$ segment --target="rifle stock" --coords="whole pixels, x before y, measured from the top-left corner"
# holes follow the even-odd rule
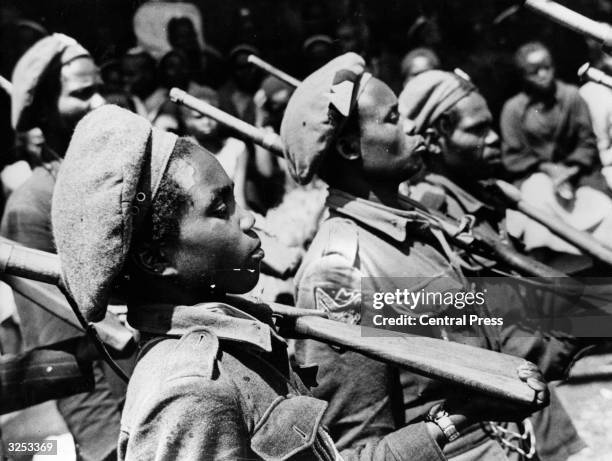
[[[0,238],[0,276],[13,290],[16,297],[20,297],[43,309],[79,330],[85,332],[72,310],[61,293],[56,287],[61,285],[61,271],[58,257],[53,254],[23,247],[5,238]],[[97,333],[104,343],[119,352],[131,349],[134,339],[132,333],[109,311],[103,321],[99,322],[95,325]]]
[[[321,314],[275,303],[260,303],[247,297],[232,296],[227,298],[237,300],[239,307],[255,313],[259,309],[270,309],[273,316],[283,319],[284,333],[289,336],[314,339],[356,351],[373,358],[406,368],[423,375],[463,386],[473,391],[508,400],[536,410],[535,392],[517,377],[516,369],[525,360],[496,352],[441,340],[416,336],[404,336],[390,337],[391,333],[384,330],[384,337],[380,337],[380,330],[363,331],[358,327],[323,318]],[[0,269],[4,276],[26,277],[36,281],[61,285],[61,270],[59,256],[19,246],[6,239],[0,239]],[[373,334],[379,331],[379,337],[366,337],[363,332]],[[70,308],[66,306],[67,313],[73,314]]]

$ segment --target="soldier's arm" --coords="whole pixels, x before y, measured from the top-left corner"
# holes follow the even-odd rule
[[[199,461],[203,460],[226,461],[245,459],[249,438],[245,431],[244,421],[241,416],[239,407],[231,391],[231,386],[224,380],[215,380],[202,376],[180,376],[165,382],[159,390],[138,411],[137,417],[130,421],[131,428],[122,425],[119,442],[119,458],[125,460],[142,460],[146,459]]]
[[[391,433],[380,439],[371,441],[364,446],[348,449],[341,451],[341,455],[345,461],[441,461],[446,459],[438,445],[429,432],[424,422],[410,425]]]
[[[314,396],[328,401],[329,405],[324,418],[324,423],[345,460],[444,460],[440,447],[443,437],[442,432],[427,426],[433,423],[420,422],[403,427],[403,403],[397,370],[384,363],[373,360],[354,352],[341,350],[316,341],[308,340],[299,342],[296,347],[298,360],[308,363],[316,363],[319,367],[317,378],[318,385],[312,389]],[[353,266],[349,251],[330,251],[306,267],[299,278],[297,290],[297,307],[322,310],[337,320],[357,324],[360,320],[361,296],[361,272]]]

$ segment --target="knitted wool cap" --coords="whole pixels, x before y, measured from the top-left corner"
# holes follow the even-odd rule
[[[44,78],[54,65],[63,66],[80,57],[91,57],[88,51],[72,38],[63,34],[55,33],[38,41],[21,57],[17,63],[12,76],[13,85],[11,102],[12,127],[18,131],[26,131],[36,126],[38,122],[35,104],[40,85]]]
[[[305,79],[294,92],[288,103],[281,125],[281,137],[285,145],[285,154],[292,177],[300,184],[307,184],[316,172],[323,158],[329,151],[340,129],[355,107],[358,99],[371,75],[366,73],[364,59],[354,53],[348,53],[334,59]]]
[[[61,261],[64,281],[86,319],[97,322],[104,317],[113,282],[121,272],[129,251],[132,236],[141,224],[156,193],[177,139],[176,135],[153,128],[147,120],[131,112],[108,104],[93,111],[84,117],[77,126],[60,169],[54,191],[52,206],[52,225],[57,251]]]
[[[434,124],[438,117],[447,111],[472,92],[477,91],[475,86],[470,82],[453,73],[436,70],[431,70],[420,74],[408,81],[399,98],[399,113],[416,123],[417,133],[423,133]]]

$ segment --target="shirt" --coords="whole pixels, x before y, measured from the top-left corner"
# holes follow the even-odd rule
[[[503,144],[503,163],[509,175],[516,179],[524,179],[537,170],[539,164],[543,162],[561,163],[570,166],[575,165],[581,168],[578,185],[589,185],[600,190],[608,190],[600,171],[600,162],[588,107],[581,97],[576,87],[557,81],[555,94],[552,103],[544,103],[523,92],[507,101],[502,111],[500,121]]]
[[[296,276],[296,305],[301,308],[327,311],[331,317],[349,323],[358,323],[362,321],[361,299],[362,277],[373,277],[369,282],[373,291],[390,292],[406,287],[397,285],[399,281],[411,280],[419,288],[426,284],[444,289],[462,288],[463,283],[455,270],[440,251],[418,214],[406,202],[406,209],[391,208],[378,203],[354,197],[342,191],[331,189],[327,202],[331,217],[323,222]],[[358,444],[391,431],[399,425],[408,424],[412,427],[422,424],[431,407],[454,391],[448,385],[369,359],[359,354],[341,350],[315,341],[299,341],[296,347],[296,356],[301,363],[317,363],[320,368],[318,379],[320,385],[312,390],[314,395],[330,402],[324,421],[340,447]],[[499,349],[495,332],[473,327],[433,327],[420,332],[427,335],[490,349]],[[444,448],[455,452],[466,437],[462,437]],[[420,306],[416,309],[422,314],[430,307]],[[436,316],[442,312],[433,310],[429,313]]]
[[[203,460],[278,460],[282,459],[301,460],[443,460],[441,452],[430,447],[426,430],[400,430],[360,446],[338,452],[321,423],[327,404],[311,396],[302,382],[290,369],[285,343],[272,328],[271,315],[260,310],[248,312],[224,303],[205,303],[193,306],[154,305],[130,306],[127,320],[149,339],[143,346],[129,385],[122,419],[119,452],[119,460]]]
[[[515,283],[505,283],[503,278],[491,278],[495,275],[486,269],[474,275],[482,277],[488,293],[488,308],[495,315],[502,316],[506,321],[500,332],[502,352],[524,358],[536,364],[548,380],[559,380],[565,377],[581,347],[572,337],[558,338],[551,333],[544,332],[523,321],[534,314],[529,309],[546,303],[557,304],[556,310],[568,312],[574,306],[569,306],[559,297],[533,293],[520,293]],[[460,219],[468,212],[476,218],[475,226],[482,230],[487,228],[505,238],[503,213],[496,213],[494,209],[446,177],[435,174],[428,174],[418,186],[420,196],[425,197],[434,195],[440,198],[437,209],[456,219]],[[551,404],[531,417],[535,429],[538,455],[542,461],[554,461],[566,459],[586,446],[579,435],[557,394],[555,388],[551,387]],[[477,195],[481,190],[479,184],[474,184],[474,191]],[[550,312],[553,307],[543,309]]]

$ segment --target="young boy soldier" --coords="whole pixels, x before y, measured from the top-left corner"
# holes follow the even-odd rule
[[[334,318],[351,323],[361,322],[361,293],[362,277],[370,277],[371,289],[377,292],[394,292],[400,277],[413,282],[415,291],[428,283],[437,284],[440,290],[459,289],[463,286],[460,276],[442,253],[427,226],[408,201],[398,194],[399,184],[418,173],[423,165],[419,155],[424,149],[423,137],[414,133],[414,123],[399,118],[397,98],[386,84],[364,72],[364,60],[351,52],[334,60],[305,79],[292,96],[283,120],[281,132],[291,173],[298,182],[307,183],[316,173],[330,185],[330,192],[327,201],[331,216],[321,226],[296,277],[296,294],[298,307],[327,311]],[[460,455],[465,459],[506,459],[503,443],[490,436],[490,424],[472,424],[480,421],[520,421],[525,415],[518,415],[510,408],[490,399],[481,406],[475,403],[471,409],[461,408],[466,399],[453,399],[454,388],[411,373],[400,371],[356,353],[338,351],[327,345],[313,341],[302,341],[297,346],[297,358],[305,363],[317,363],[320,367],[315,395],[330,402],[324,421],[339,446],[355,446],[394,430],[398,424],[410,423],[421,429],[432,445],[445,445],[446,456]],[[435,327],[426,332],[431,335],[487,348],[496,348],[493,332]],[[471,424],[457,419],[455,413],[471,412]],[[451,413],[450,421],[457,424],[437,424],[439,416]],[[439,314],[419,305],[419,313]],[[446,399],[446,411],[437,404]]]
[[[302,383],[290,370],[285,341],[274,331],[270,313],[265,307],[248,303],[230,304],[224,294],[246,292],[257,283],[262,253],[258,236],[252,230],[254,218],[236,205],[229,178],[211,153],[185,139],[152,128],[147,120],[115,106],[104,106],[84,118],[77,127],[58,178],[53,200],[52,219],[55,238],[64,273],[64,281],[87,320],[96,321],[103,318],[111,289],[121,284],[128,297],[128,321],[141,332],[144,342],[128,387],[119,440],[119,460],[228,460],[247,459],[336,460],[438,460],[445,459],[429,438],[409,427],[371,439],[362,445],[339,453],[321,423],[327,404],[310,396]],[[545,385],[530,368],[520,376],[544,389]]]
[[[399,109],[401,116],[414,121],[416,132],[429,136],[428,152],[425,156],[428,173],[423,179],[411,188],[412,197],[457,219],[469,214],[475,218],[474,226],[481,231],[506,238],[504,223],[505,209],[492,206],[482,182],[496,176],[501,165],[500,140],[492,127],[492,116],[484,98],[472,83],[452,73],[433,70],[423,73],[407,83],[399,98]],[[501,335],[504,352],[521,356],[537,364],[548,380],[564,379],[569,366],[587,343],[569,336],[559,339],[550,334],[543,335],[536,328],[528,329],[522,320],[535,316],[534,306],[543,304],[544,300],[519,294],[516,283],[499,278],[482,280],[488,284],[488,308],[509,320]],[[560,401],[553,397],[550,406],[533,417],[539,456],[544,460],[561,460],[578,451],[584,446]],[[470,275],[496,277],[488,270],[489,262],[484,267]],[[570,308],[558,296],[547,301],[556,303],[557,309]],[[506,269],[498,264],[496,268]]]
[[[26,131],[38,126],[44,134],[45,142],[42,153],[42,164],[34,169],[29,179],[12,193],[6,205],[0,229],[0,234],[30,248],[51,252],[55,251],[51,228],[51,199],[56,176],[76,123],[88,112],[105,103],[99,92],[101,81],[98,70],[89,52],[73,39],[62,34],[53,34],[37,42],[21,58],[16,65],[12,78],[13,86],[11,103],[13,128],[18,131]],[[93,367],[97,387],[91,392],[75,394],[58,400],[58,409],[75,440],[79,456],[87,460],[98,460],[113,456],[120,414],[120,397],[112,394],[110,382],[104,374],[101,362],[94,362]],[[20,327],[26,350],[84,337],[82,332],[22,297],[15,297],[21,322]],[[45,286],[43,290],[56,291],[55,287]]]

